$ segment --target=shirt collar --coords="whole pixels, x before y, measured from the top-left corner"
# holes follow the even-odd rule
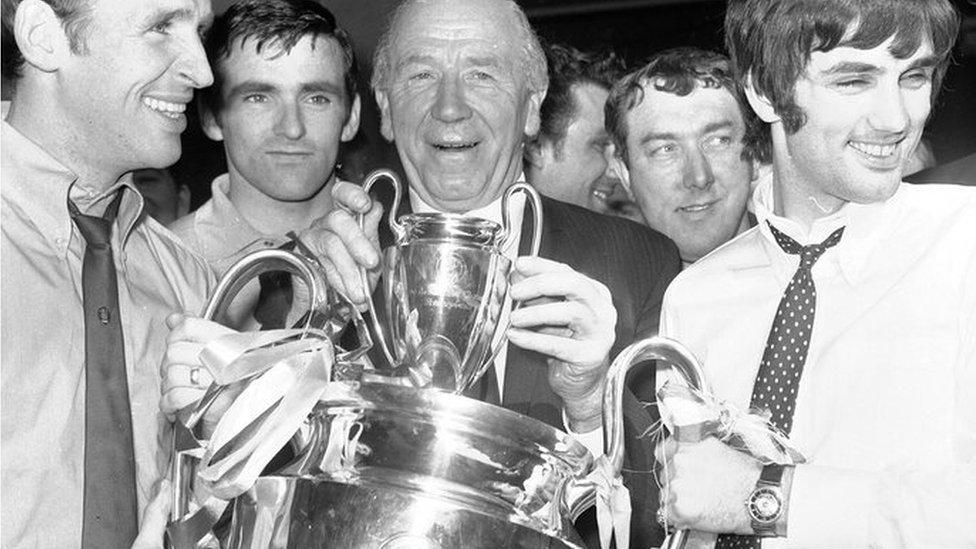
[[[265,235],[253,227],[241,214],[228,197],[229,185],[229,174],[224,173],[213,180],[211,187],[212,196],[211,203],[213,210],[213,217],[204,219],[198,219],[198,228],[207,234],[199,239],[201,246],[208,248],[203,255],[209,257],[224,257],[235,254],[260,240],[269,240],[278,246],[286,240],[284,235]]]
[[[4,120],[2,126],[3,158],[3,194],[17,204],[30,204],[29,216],[53,248],[65,252],[73,230],[73,225],[67,207],[67,199],[71,199],[83,214],[100,215],[119,191],[124,193],[118,215],[118,227],[123,228],[120,243],[123,247],[139,220],[143,207],[143,200],[132,184],[130,174],[125,174],[109,188],[101,191],[78,184],[78,176]],[[133,192],[124,192],[127,187]]]
[[[893,218],[887,203],[895,201],[895,196],[883,202],[863,204],[847,202],[838,211],[815,220],[808,233],[798,222],[774,214],[775,190],[773,173],[769,173],[760,179],[753,195],[753,204],[758,224],[758,229],[763,236],[764,246],[770,258],[786,255],[775,241],[767,223],[772,223],[776,228],[802,245],[816,244],[823,241],[838,228],[845,227],[843,238],[836,246],[835,258],[845,279],[853,285],[859,282],[869,260],[871,250],[885,233],[887,224]]]

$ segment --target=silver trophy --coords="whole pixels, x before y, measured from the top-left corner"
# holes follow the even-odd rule
[[[515,234],[510,226],[512,197],[517,193],[525,194],[532,209],[534,226],[529,254],[537,255],[541,238],[542,218],[541,202],[535,189],[524,183],[517,183],[507,189],[502,202],[503,225],[488,220],[443,213],[415,213],[396,218],[402,194],[402,186],[395,174],[388,170],[376,170],[362,184],[367,193],[379,179],[389,179],[395,190],[394,203],[388,214],[389,225],[397,240],[383,253],[381,289],[388,327],[384,329],[371,298],[368,304],[378,342],[396,375],[407,374],[415,387],[434,387],[457,393],[464,391],[479,379],[506,341],[501,332],[508,328],[500,323],[507,296],[512,263],[502,252],[513,243]],[[364,287],[369,288],[364,269],[362,275]]]

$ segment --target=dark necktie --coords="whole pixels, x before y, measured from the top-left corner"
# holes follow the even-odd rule
[[[839,242],[844,231],[843,227],[836,230],[820,244],[802,246],[769,224],[772,234],[779,245],[786,253],[800,255],[800,265],[786,289],[776,312],[753,389],[750,406],[751,410],[764,410],[770,412],[770,422],[785,434],[790,434],[799,382],[808,353],[816,306],[816,290],[812,277],[812,267],[825,251]],[[716,544],[716,549],[746,549],[759,548],[761,537],[755,536],[720,535]]]
[[[292,307],[293,295],[291,275],[287,272],[281,271],[270,271],[259,275],[260,292],[253,316],[260,325],[262,330],[279,329],[286,328],[287,317]]]
[[[112,225],[117,214],[122,191],[120,190],[101,218],[81,214],[69,199],[68,205],[71,216],[86,242],[82,274],[85,333],[85,361],[86,365],[84,491],[82,545],[84,549],[129,547],[137,535],[137,499],[135,485],[135,465],[129,396],[126,372],[122,326],[119,312],[117,280],[110,239]]]

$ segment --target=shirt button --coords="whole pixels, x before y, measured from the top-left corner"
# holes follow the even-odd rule
[[[273,242],[270,240],[266,240],[263,242],[264,246],[269,248],[274,246],[274,242]]]

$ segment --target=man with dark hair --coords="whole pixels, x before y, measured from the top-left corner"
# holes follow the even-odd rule
[[[792,466],[763,463],[709,436],[698,443],[669,440],[658,449],[667,461],[668,497],[662,514],[671,524],[718,536],[717,547],[968,547],[976,544],[976,429],[976,190],[960,186],[904,184],[901,169],[919,140],[946,67],[960,21],[948,0],[895,1],[817,0],[733,0],[728,7],[725,35],[737,75],[755,112],[771,126],[772,174],[758,184],[753,198],[758,225],[683,272],[667,291],[661,333],[684,342],[703,361],[710,387],[718,399],[743,410],[752,409],[787,436],[806,459]]]
[[[656,54],[643,67],[630,73],[614,84],[606,104],[607,128],[616,146],[616,154],[610,163],[635,199],[648,225],[675,240],[685,266],[691,264],[750,227],[747,206],[752,184],[758,174],[760,161],[768,157],[768,136],[761,122],[752,111],[734,78],[727,58],[719,54],[693,48],[677,48]]]
[[[527,140],[524,149],[524,168],[527,181],[545,195],[599,212],[640,218],[617,179],[608,169],[608,160],[613,154],[612,144],[604,127],[604,105],[611,85],[624,71],[624,63],[611,52],[603,55],[582,52],[565,45],[550,45],[546,49],[549,79],[549,87],[540,109],[540,128],[537,135]]]
[[[203,92],[200,104],[203,129],[211,139],[223,142],[229,171],[213,180],[211,200],[170,228],[192,248],[203,254],[219,275],[249,252],[284,245],[288,231],[303,231],[332,210],[331,187],[336,180],[336,161],[341,143],[353,139],[359,127],[360,100],[356,88],[356,65],[350,40],[329,11],[314,0],[244,0],[232,5],[216,20],[204,46],[214,72],[215,84]],[[262,281],[257,320],[265,327],[284,327],[293,296],[288,276],[266,276]],[[259,294],[256,284],[245,291],[236,308],[249,313]]]
[[[208,86],[213,79],[199,39],[211,20],[210,0],[100,0],[76,1],[6,0],[3,4],[3,71],[16,87],[7,118],[2,125],[2,240],[2,367],[0,371],[2,394],[2,547],[7,548],[50,547],[112,548],[161,543],[169,490],[160,483],[169,460],[169,424],[159,410],[159,364],[166,347],[165,317],[172,311],[199,311],[215,282],[207,264],[155,221],[143,215],[144,201],[127,174],[136,168],[170,166],[181,154],[180,134],[186,127],[185,109],[195,89]]]

